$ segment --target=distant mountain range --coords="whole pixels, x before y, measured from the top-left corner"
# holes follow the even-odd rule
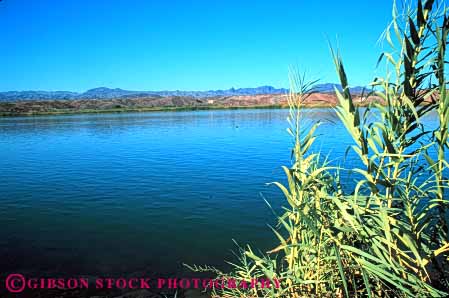
[[[270,86],[262,86],[255,88],[231,88],[227,90],[192,91],[131,91],[118,88],[113,89],[104,87],[94,88],[82,93],[63,91],[14,91],[0,92],[0,101],[4,102],[9,101],[36,100],[64,100],[87,99],[126,99],[161,96],[162,97],[172,96],[191,97],[204,98],[209,97],[228,96],[251,95],[274,94],[284,94],[290,91],[284,88],[277,88]],[[315,92],[325,93],[334,92],[334,88],[342,89],[338,84],[327,83],[316,85]],[[358,94],[363,91],[364,87],[352,87],[351,91]]]

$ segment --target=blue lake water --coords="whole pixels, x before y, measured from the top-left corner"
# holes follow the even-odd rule
[[[286,131],[288,110],[275,109],[72,115],[10,118],[0,118],[0,267],[4,271],[28,270],[85,274],[136,272],[140,270],[169,273],[181,270],[181,263],[223,265],[225,259],[232,259],[233,239],[242,244],[248,243],[263,250],[271,249],[277,241],[267,225],[275,224],[272,213],[265,203],[264,198],[278,211],[284,200],[279,190],[268,182],[284,180],[281,165],[290,165],[290,149],[293,142]],[[342,159],[351,141],[331,109],[312,109],[303,111],[308,119],[325,120],[318,132],[326,136],[319,139],[314,148],[330,154],[333,162]]]

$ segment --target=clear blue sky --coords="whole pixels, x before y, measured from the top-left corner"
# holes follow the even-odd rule
[[[17,90],[58,90],[79,91],[102,86],[135,90],[198,90],[221,89],[267,85],[278,87],[288,87],[288,67],[294,65],[307,72],[310,78],[319,78],[323,82],[337,82],[327,43],[327,37],[335,43],[337,37],[346,66],[351,85],[363,85],[368,83],[375,73],[375,65],[381,49],[377,42],[378,38],[390,19],[392,2],[388,0],[373,1],[363,0],[337,1],[286,1],[204,0],[190,1],[112,0],[108,1],[82,0],[2,0],[0,4],[0,91]]]

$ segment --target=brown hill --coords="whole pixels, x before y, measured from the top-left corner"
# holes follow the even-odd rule
[[[287,106],[287,95],[281,95],[271,94],[265,95],[227,96],[203,98],[171,96],[163,97],[159,96],[130,99],[106,99],[52,100],[0,102],[0,115],[6,116],[25,115],[54,114],[71,113],[106,112],[142,111],[161,110],[194,109],[229,108],[250,107],[280,107]],[[337,101],[335,94],[325,93],[316,93],[309,96],[304,104],[307,106],[335,106]],[[355,101],[360,101],[360,98],[356,98]]]

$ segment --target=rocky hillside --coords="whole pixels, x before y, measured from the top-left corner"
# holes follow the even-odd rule
[[[182,109],[234,108],[243,107],[287,106],[287,94],[263,94],[261,95],[217,96],[204,98],[183,96],[153,96],[136,98],[100,99],[52,100],[25,100],[6,102],[0,102],[0,115],[7,116],[45,114],[100,112],[109,112],[140,111]],[[313,106],[334,106],[338,100],[333,93],[315,93],[308,97],[304,105]]]
[[[227,90],[193,91],[131,91],[118,88],[112,89],[104,87],[96,88],[81,93],[65,91],[16,91],[0,92],[0,101],[6,102],[40,100],[71,100],[94,99],[137,99],[162,96],[165,97],[173,97],[177,96],[184,97],[207,98],[213,97],[236,96],[274,95],[286,94],[290,90],[283,88],[275,88],[271,86],[262,86],[255,88],[231,88]],[[321,84],[316,86],[316,91],[322,93],[333,92],[335,87],[340,89],[340,85],[330,84]],[[355,93],[361,93],[363,87],[355,87],[351,89]]]

